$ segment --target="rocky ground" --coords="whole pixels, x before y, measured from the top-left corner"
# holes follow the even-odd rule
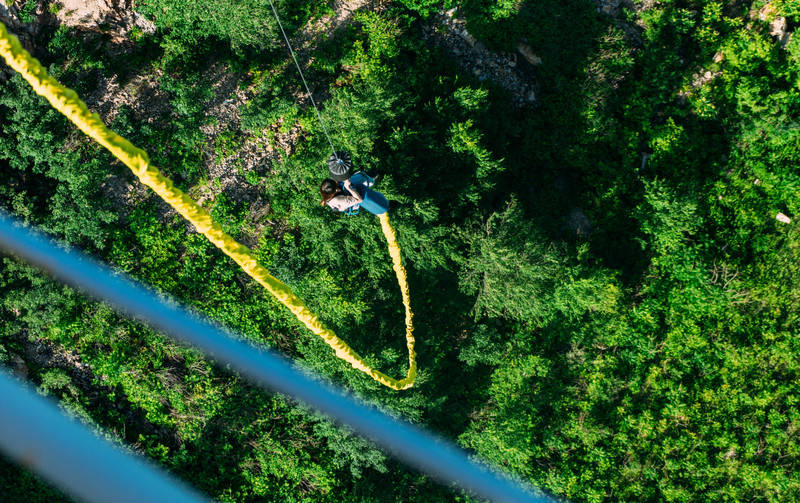
[[[59,0],[55,15],[58,24],[109,34],[116,43],[127,42],[132,29],[137,28],[144,33],[151,33],[155,32],[155,26],[145,18],[133,10],[133,0]]]
[[[37,23],[26,23],[22,21],[20,12],[14,2],[9,0],[0,0],[0,20],[12,34],[16,35],[25,49],[29,51],[33,51],[34,47],[33,41],[38,27]],[[11,70],[4,66],[0,68],[0,78],[5,78],[11,75]]]
[[[465,19],[459,17],[457,9],[439,12],[423,30],[424,38],[445,49],[459,64],[464,70],[471,73],[481,80],[488,80],[507,90],[515,107],[528,107],[535,104],[538,90],[535,68],[544,63],[536,53],[535,48],[530,47],[524,39],[519,42],[514,52],[500,52],[492,51],[468,32]],[[625,21],[622,10],[627,9],[637,12],[651,7],[654,2],[649,0],[637,4],[630,0],[594,0],[598,12],[610,17],[617,26],[637,45],[641,43],[642,25]]]
[[[225,65],[217,64],[208,69],[205,79],[213,84],[213,96],[207,104],[207,114],[215,119],[201,128],[207,146],[202,164],[209,183],[193,188],[192,193],[201,204],[210,202],[223,192],[235,201],[245,202],[251,209],[249,233],[238,237],[248,245],[255,245],[264,227],[263,217],[269,210],[268,201],[263,200],[260,189],[246,180],[248,172],[256,172],[260,177],[269,173],[273,162],[292,153],[302,134],[298,124],[283,132],[282,124],[275,124],[256,135],[248,135],[232,153],[217,147],[222,132],[240,130],[239,110],[253,97],[253,90],[240,85],[243,76],[232,73]],[[466,22],[454,8],[433,16],[421,32],[426,40],[441,47],[455,59],[463,69],[481,80],[491,81],[507,91],[514,106],[524,108],[535,106],[538,89],[535,75],[537,66],[546,64],[523,39],[513,52],[491,51],[467,31]],[[156,27],[133,10],[133,0],[60,0],[58,8],[38,7],[35,23],[20,22],[20,10],[24,1],[0,0],[0,17],[30,48],[34,35],[41,25],[48,23],[63,24],[80,30],[101,32],[110,36],[122,54],[131,47],[130,34],[135,29],[151,34]],[[118,82],[117,77],[101,77],[95,91],[84,98],[91,109],[97,111],[107,123],[111,122],[122,105],[129,105],[139,119],[150,123],[169,120],[172,109],[168,94],[159,87],[160,70],[149,69],[124,83]],[[321,40],[333,38],[352,20],[354,12],[360,9],[381,11],[387,7],[389,0],[337,0],[331,13],[309,21],[291,41],[319,104],[327,98],[327,89],[315,89],[311,64],[314,52]],[[135,204],[152,195],[130,175],[110,175],[102,186],[123,218]],[[632,40],[640,41],[641,26],[624,20],[624,9],[639,10],[648,8],[653,1],[635,3],[631,0],[594,0],[598,11],[612,18]],[[784,26],[776,19],[771,28],[784,44],[787,39]],[[693,86],[703,85],[715,76],[708,72],[700,72]],[[157,201],[164,220],[171,220],[174,211]],[[301,91],[297,96],[298,102],[308,104],[307,94]],[[763,9],[756,14],[763,19],[770,14]],[[296,72],[290,61],[284,71]]]

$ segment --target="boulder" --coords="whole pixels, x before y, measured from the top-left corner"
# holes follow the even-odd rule
[[[576,207],[570,210],[566,220],[566,228],[577,237],[588,238],[592,233],[594,229],[591,222],[581,209]]]
[[[541,58],[534,53],[530,46],[523,42],[520,42],[517,47],[518,52],[532,65],[536,66],[541,64],[542,62]]]

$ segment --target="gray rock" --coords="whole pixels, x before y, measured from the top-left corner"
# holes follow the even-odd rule
[[[534,53],[530,46],[529,47],[526,43],[520,42],[517,47],[518,52],[531,64],[535,66],[540,65],[542,62],[541,58]]]
[[[468,33],[466,29],[463,29],[459,34],[463,40],[464,39],[467,42],[472,46],[474,47],[477,41],[476,40],[472,35]]]
[[[569,231],[579,237],[588,238],[593,231],[593,226],[588,218],[581,209],[576,207],[576,208],[571,209],[567,217],[566,226]]]
[[[143,31],[143,33],[150,35],[154,34],[156,32],[156,28],[155,24],[137,12],[134,11],[133,14],[134,25]]]

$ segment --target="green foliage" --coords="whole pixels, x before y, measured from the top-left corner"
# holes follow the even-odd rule
[[[42,382],[39,389],[46,392],[63,388],[74,389],[74,388],[68,375],[63,370],[56,369],[45,372],[42,376]]]
[[[233,47],[252,46],[259,48],[266,48],[278,43],[278,29],[268,2],[264,0],[248,0],[244,2],[235,2],[231,0],[221,0],[187,1],[179,2],[159,0],[147,0],[137,3],[137,9],[145,15],[152,18],[158,26],[170,31],[170,42],[184,44],[195,44],[207,37],[213,37],[230,42]],[[283,10],[286,2],[276,1],[276,8]]]
[[[376,13],[359,11],[354,14],[354,20],[362,25],[361,28],[367,36],[367,53],[369,57],[374,59],[385,58],[394,58],[399,54],[400,48],[399,38],[402,34],[398,25],[392,20],[381,16]]]
[[[535,326],[545,326],[558,315],[574,320],[588,311],[598,313],[614,312],[619,294],[618,287],[598,270],[593,277],[580,277],[587,275],[580,266],[569,266],[566,248],[549,242],[537,232],[535,224],[525,219],[517,202],[512,200],[501,213],[493,213],[482,226],[464,235],[469,250],[460,273],[460,284],[465,293],[478,297],[474,307],[475,314],[508,319]]]
[[[54,57],[61,60],[65,73],[71,71],[84,72],[94,69],[106,72],[108,64],[102,58],[102,50],[105,46],[93,39],[91,44],[88,39],[82,39],[74,34],[68,26],[62,25],[56,29],[48,44],[48,49]],[[81,85],[80,90],[85,89]]]
[[[454,153],[462,154],[470,158],[470,162],[474,162],[476,166],[475,173],[476,183],[472,184],[472,189],[462,196],[472,203],[477,203],[484,193],[494,188],[494,177],[502,168],[502,160],[495,160],[487,149],[481,145],[481,133],[475,129],[472,120],[459,123],[453,123],[450,129],[451,137],[448,143]]]
[[[432,13],[443,8],[449,8],[454,2],[447,0],[400,0],[400,4],[407,8],[416,12],[424,18],[428,16]]]
[[[3,184],[0,188],[6,208],[19,211],[27,223],[40,226],[44,231],[58,234],[75,243],[89,243],[98,248],[103,247],[106,234],[106,224],[116,221],[116,216],[106,209],[108,204],[100,198],[99,183],[103,178],[103,165],[97,160],[90,157],[95,149],[88,147],[85,154],[73,151],[62,151],[61,146],[67,138],[68,130],[64,119],[41,98],[35,95],[21,77],[16,75],[4,85],[4,91],[0,97],[0,109],[7,111],[8,118],[0,127],[0,159],[8,166],[1,177]],[[41,184],[27,188],[20,185],[31,176],[41,177]]]
[[[284,42],[268,0],[182,0],[177,2],[169,0],[144,0],[136,3],[136,10],[150,18],[164,34],[161,44],[165,52],[163,64],[179,66],[183,62],[191,61],[197,55],[196,51],[218,53],[220,45],[231,47],[238,56],[249,57],[261,51],[283,47]],[[324,7],[324,3],[306,2],[289,2],[282,0],[274,0],[275,7],[279,13],[285,30],[290,34],[303,25],[310,16]]]
[[[25,0],[22,7],[19,11],[19,15],[20,19],[23,23],[33,23],[36,19],[35,12],[37,7],[39,3],[39,0]]]
[[[241,132],[231,129],[226,129],[219,134],[216,139],[216,157],[217,163],[221,163],[225,158],[230,156],[236,152],[241,146],[244,141]]]
[[[477,455],[571,501],[794,501],[800,496],[798,324],[800,320],[800,226],[799,42],[793,36],[785,48],[749,10],[765,7],[718,2],[638,2],[612,19],[590,2],[501,2],[404,0],[382,9],[359,8],[341,30],[296,45],[335,146],[350,151],[358,168],[382,173],[377,189],[402,206],[390,211],[409,273],[420,360],[420,380],[412,390],[391,394],[341,361],[209,243],[150,197],[115,197],[113,212],[103,198],[110,183],[134,182],[108,155],[78,135],[17,77],[0,84],[0,206],[258,344],[268,345],[390,411],[454,439]],[[169,98],[163,117],[144,116],[145,102],[117,107],[113,127],[150,152],[151,158],[185,189],[203,194],[204,204],[233,236],[254,242],[258,258],[375,367],[397,376],[406,372],[400,297],[379,227],[369,213],[346,218],[318,205],[318,189],[330,148],[285,51],[267,2],[145,0],[136,6],[159,26],[155,36],[141,35],[130,59],[110,57],[113,40],[98,34],[77,35],[66,27],[42,31],[41,57],[61,80],[89,96],[105,73],[125,87],[134,72],[144,72]],[[75,293],[20,262],[4,257],[0,269],[0,361],[25,364],[33,385],[59,399],[66,410],[140,450],[218,501],[452,501],[467,498],[407,470],[368,442],[283,398],[258,391],[195,353]],[[535,72],[536,104],[517,109],[491,78],[480,82],[419,33],[435,11],[454,7],[482,44],[511,52],[523,41],[543,60],[533,71],[520,59],[521,72]],[[271,161],[268,170],[248,170],[244,187],[221,187],[202,166],[229,158],[270,131],[296,139],[291,151]],[[236,77],[249,101],[215,139],[202,134],[222,96],[220,78]],[[79,356],[94,379],[77,378],[68,368],[39,368],[29,346],[41,342]],[[327,3],[278,4],[291,37],[302,26],[322,26],[332,13]],[[58,499],[29,474],[0,467],[0,488],[13,499],[26,490],[33,501]],[[775,1],[767,14],[799,21],[796,1]],[[573,215],[584,215],[590,223],[576,236]],[[775,220],[778,211],[791,218],[789,225]]]
[[[205,138],[199,126],[210,122],[202,106],[210,96],[210,90],[206,83],[202,82],[196,85],[186,82],[179,82],[164,76],[162,87],[173,95],[171,101],[173,113],[155,125],[140,119],[129,105],[121,105],[110,127],[138,145],[146,145],[152,162],[178,182],[196,182],[205,176],[201,171],[203,155],[203,149],[206,145]]]
[[[280,122],[283,127],[291,127],[297,119],[300,111],[294,100],[279,88],[275,87],[269,87],[265,85],[263,90],[240,111],[242,128],[251,133],[259,133],[269,126]]]
[[[652,247],[655,256],[669,258],[681,250],[685,246],[687,239],[702,222],[696,215],[696,205],[689,201],[677,199],[663,184],[656,180],[652,182],[646,182],[645,189],[645,202],[637,208],[639,221],[643,232],[647,238],[642,242]]]

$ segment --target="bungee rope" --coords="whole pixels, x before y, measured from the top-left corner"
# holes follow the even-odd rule
[[[179,189],[150,162],[147,153],[109,129],[96,113],[92,113],[74,91],[63,86],[46,72],[40,63],[23,48],[17,38],[9,32],[4,24],[0,22],[0,53],[10,67],[22,75],[36,93],[46,98],[53,107],[64,115],[82,131],[108,150],[128,167],[139,180],[151,189],[188,221],[213,244],[232,259],[249,275],[285,306],[312,332],[324,340],[334,351],[336,356],[385,386],[397,390],[410,388],[415,382],[417,370],[410,299],[406,275],[395,233],[386,214],[378,215],[400,288],[405,311],[406,340],[409,359],[408,375],[402,379],[395,379],[369,366],[364,359],[327,327],[320,320],[289,287],[270,274],[268,270],[259,264],[252,251],[229,236],[207,211]]]

